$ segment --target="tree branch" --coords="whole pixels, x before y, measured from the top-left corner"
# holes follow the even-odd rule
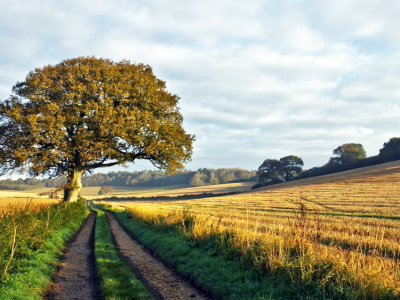
[[[138,153],[136,154],[132,154],[128,156],[123,159],[119,160],[115,162],[109,163],[104,163],[108,157],[103,159],[101,162],[93,164],[86,165],[81,168],[81,169],[85,171],[90,170],[96,168],[108,167],[116,165],[125,163],[126,162],[132,162],[139,157],[141,157],[145,155],[145,153]]]

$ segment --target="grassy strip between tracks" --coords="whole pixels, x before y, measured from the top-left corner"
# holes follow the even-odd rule
[[[63,203],[46,207],[36,207],[32,204],[3,211],[0,215],[0,272],[0,299],[41,299],[51,279],[66,243],[78,230],[84,222],[88,214],[85,201],[81,200],[71,204]]]
[[[155,299],[152,295],[131,269],[119,256],[112,236],[107,218],[102,210],[96,210],[97,212],[95,235],[95,255],[97,272],[100,282],[100,286],[104,299],[111,299],[115,300],[120,299]]]

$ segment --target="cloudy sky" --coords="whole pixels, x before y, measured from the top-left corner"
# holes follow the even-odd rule
[[[292,154],[303,158],[306,168],[322,165],[328,161],[333,149],[342,144],[351,142],[363,144],[369,156],[377,154],[384,143],[392,137],[400,136],[400,1],[351,0],[341,1],[282,0],[268,1],[207,0],[197,1],[169,0],[95,0],[48,1],[28,0],[0,0],[0,99],[7,99],[15,82],[23,80],[30,70],[73,57],[93,55],[118,61],[123,59],[151,65],[156,75],[167,83],[168,90],[181,96],[180,105],[186,131],[197,136],[192,162],[187,165],[187,169],[234,167],[256,170],[265,158],[278,158]],[[150,168],[149,163],[136,163],[131,169]]]

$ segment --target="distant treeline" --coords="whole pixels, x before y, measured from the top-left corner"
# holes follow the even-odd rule
[[[354,143],[344,144],[333,150],[334,157],[331,157],[327,163],[320,167],[314,167],[308,170],[302,170],[303,162],[301,158],[293,155],[282,158],[279,161],[275,159],[266,159],[259,168],[257,173],[258,177],[258,183],[252,189],[270,185],[292,180],[296,180],[324,175],[370,166],[397,160],[400,160],[400,138],[394,137],[384,144],[378,155],[367,157],[363,145]],[[288,174],[291,176],[284,176]]]
[[[124,171],[104,173],[99,173],[91,175],[87,175],[82,178],[82,183],[84,187],[97,186],[114,186],[147,187],[158,187],[181,184],[193,186],[215,185],[216,184],[237,182],[250,181],[257,181],[256,171],[248,171],[243,169],[235,168],[230,169],[226,168],[222,169],[208,169],[204,168],[197,171],[183,171],[177,174],[171,175],[163,171],[151,171],[147,170],[138,172],[130,172]],[[31,178],[14,180],[8,179],[0,181],[0,189],[8,189],[23,190],[46,187],[59,187],[66,183],[65,178],[59,177],[58,178],[42,179]]]
[[[45,183],[35,178],[29,178],[25,179],[19,179],[14,181],[10,179],[1,180],[0,183],[0,189],[5,190],[29,190],[37,188],[41,188],[45,187]]]
[[[339,172],[375,165],[392,161],[400,160],[400,138],[395,138],[390,139],[386,144],[385,142],[382,149],[381,147],[379,154],[375,156],[364,157],[357,159],[344,160],[343,157],[345,157],[344,153],[337,153],[334,149],[334,154],[339,156],[330,158],[327,164],[320,167],[315,167],[305,171],[300,174],[296,179],[300,179],[324,175]],[[353,158],[355,156],[350,156]],[[339,149],[340,147],[336,148]]]
[[[374,156],[368,157],[361,160],[346,164],[326,164],[320,167],[314,167],[304,171],[297,177],[292,180],[302,179],[312,177],[325,175],[345,171],[375,165],[391,161],[392,160],[384,160],[378,155]]]
[[[184,171],[170,176],[167,172],[159,171],[123,172],[125,171],[106,173],[108,174],[99,173],[89,176],[82,177],[82,182],[83,186],[104,186],[102,185],[118,186],[157,187],[182,184],[193,186],[216,185],[214,184],[227,183],[241,181],[247,181],[256,180],[256,171],[249,171],[235,168],[233,169],[208,169],[204,168],[197,171]]]

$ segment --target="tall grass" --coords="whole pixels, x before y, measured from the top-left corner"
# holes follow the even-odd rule
[[[57,260],[62,252],[65,242],[80,228],[88,213],[84,200],[69,204],[63,203],[49,206],[43,205],[35,205],[30,202],[23,206],[14,206],[4,209],[0,213],[0,295],[0,299],[38,299],[45,289],[55,269]]]

